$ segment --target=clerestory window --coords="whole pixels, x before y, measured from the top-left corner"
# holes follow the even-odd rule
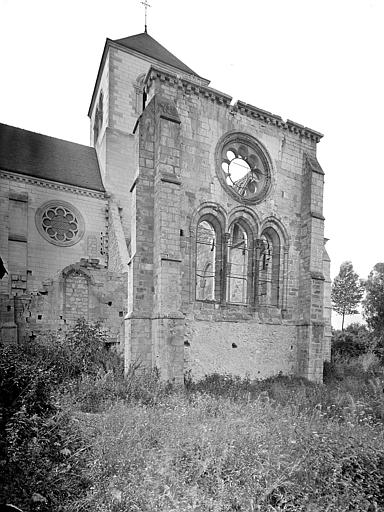
[[[206,301],[225,302],[231,304],[278,307],[280,303],[282,270],[281,265],[281,239],[276,230],[271,227],[267,227],[258,239],[254,239],[250,227],[240,219],[231,225],[227,234],[223,233],[220,223],[214,219],[213,214],[202,218],[198,224],[196,235],[196,260],[195,299],[199,301]]]
[[[221,235],[218,223],[208,217],[202,219],[198,225],[196,240],[196,300],[212,301],[220,300],[220,274],[222,259]]]
[[[267,228],[263,233],[258,244],[258,290],[258,301],[260,305],[274,306],[278,306],[280,294],[280,254],[281,250],[280,238],[276,231],[272,228]]]
[[[242,304],[247,304],[250,299],[250,293],[251,275],[250,271],[252,267],[252,249],[251,251],[249,236],[245,228],[238,223],[234,223],[230,229],[230,234],[228,248],[227,279],[226,288],[227,302]]]

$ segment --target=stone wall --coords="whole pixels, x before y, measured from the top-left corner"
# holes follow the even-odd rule
[[[6,172],[1,172],[0,215],[5,222],[0,231],[0,254],[8,272],[0,282],[0,321],[1,339],[5,342],[21,341],[52,329],[65,328],[81,316],[92,321],[101,320],[110,333],[110,340],[116,344],[124,341],[124,319],[127,309],[127,269],[128,253],[117,207],[112,203],[109,209],[105,194],[22,176]],[[40,215],[47,204],[66,207],[78,217],[78,237],[68,245],[50,237],[48,232],[41,226],[45,217]],[[109,235],[111,239],[111,264],[108,271]],[[56,221],[59,228],[65,220],[58,217]]]
[[[230,96],[153,68],[149,73],[147,85],[151,100],[139,121],[137,137],[139,148],[139,173],[132,191],[132,231],[134,235],[130,280],[129,310],[148,325],[146,336],[150,335],[152,341],[140,339],[141,351],[145,345],[146,360],[165,369],[166,375],[179,378],[180,343],[175,340],[175,332],[190,332],[185,350],[189,353],[187,366],[200,375],[210,372],[216,363],[213,354],[235,337],[241,346],[241,356],[227,361],[233,373],[271,374],[280,372],[299,374],[314,380],[321,380],[324,342],[324,295],[323,254],[324,250],[322,204],[323,173],[316,159],[316,146],[321,134],[241,102],[232,105]],[[211,302],[216,316],[212,324],[199,318],[201,306],[195,300],[196,230],[199,218],[215,218],[225,240],[231,224],[237,219],[244,219],[249,223],[255,242],[266,229],[275,229],[280,241],[280,256],[279,298],[276,308],[250,304],[243,319],[235,312],[230,319],[223,291]],[[219,180],[217,150],[222,137],[232,133],[245,133],[257,140],[271,166],[271,185],[268,195],[256,204],[236,199]],[[128,361],[135,357],[137,341],[132,333],[127,339]],[[204,331],[209,334],[203,343]]]
[[[253,379],[259,379],[280,373],[291,375],[297,374],[297,334],[295,326],[280,324],[265,324],[256,318],[246,321],[232,322],[197,320],[188,326],[190,340],[185,348],[185,369],[190,372],[196,378],[200,378],[207,374],[214,373],[239,375]]]
[[[107,202],[103,194],[35,179],[31,179],[2,171],[0,179],[0,215],[4,222],[4,229],[1,229],[0,254],[9,273],[0,282],[0,294],[18,294],[38,292],[42,289],[45,279],[52,277],[60,270],[82,258],[95,258],[103,265],[107,265],[108,238],[106,212],[107,214]],[[79,212],[83,222],[83,231],[78,242],[69,246],[58,245],[43,236],[38,228],[41,224],[41,219],[36,218],[39,208],[51,201],[65,203],[72,206]],[[21,219],[15,216],[15,203],[22,211]]]
[[[124,318],[126,314],[126,284],[127,274],[112,272],[103,267],[95,260],[83,260],[64,269],[52,278],[46,280],[41,291],[22,294],[14,297],[0,296],[0,333],[1,341],[5,343],[28,341],[49,331],[61,330],[72,326],[79,317],[91,322],[100,321],[109,333],[109,341],[114,344],[121,345],[119,349],[123,350],[124,338]]]
[[[99,95],[101,90],[108,91],[108,100],[105,104],[105,118],[107,122],[104,130],[95,146],[101,166],[104,170],[102,174],[104,186],[114,203],[120,209],[124,236],[128,241],[130,237],[130,190],[137,172],[138,160],[133,133],[136,121],[141,112],[142,104],[138,99],[142,93],[138,83],[148,70],[150,64],[144,60],[123,51],[111,43],[106,50],[106,55],[100,77],[95,98]],[[97,102],[95,101],[93,108],[90,113],[91,127],[94,120],[94,115]]]

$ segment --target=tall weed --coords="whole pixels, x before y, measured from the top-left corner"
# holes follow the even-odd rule
[[[169,512],[192,510],[211,511],[227,511],[284,510],[299,511],[354,510],[358,511],[379,510],[384,506],[383,468],[384,454],[382,429],[374,425],[362,425],[358,423],[341,423],[330,419],[317,408],[310,415],[302,413],[295,405],[284,406],[258,400],[244,402],[197,393],[188,397],[175,394],[151,407],[140,405],[133,406],[117,405],[98,418],[92,426],[96,430],[92,465],[88,469],[87,477],[93,481],[92,490],[76,505],[81,508],[98,512],[131,510]]]

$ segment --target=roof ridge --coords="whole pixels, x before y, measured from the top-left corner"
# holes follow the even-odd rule
[[[147,56],[185,72],[201,78],[197,73],[188,66],[152,36],[146,32],[142,32],[128,37],[116,39],[113,42]],[[147,43],[147,48],[145,44],[145,43]]]

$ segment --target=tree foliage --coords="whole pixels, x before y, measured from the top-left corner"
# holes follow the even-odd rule
[[[374,349],[374,340],[371,333],[365,324],[353,323],[345,327],[344,331],[336,330],[332,332],[332,358],[339,357],[356,358]]]
[[[384,347],[384,263],[377,263],[369,275],[365,283],[366,295],[363,305],[364,311],[364,316],[367,322],[368,326],[373,332],[377,338],[378,344],[382,347]]]
[[[360,302],[363,296],[364,291],[364,287],[357,273],[354,271],[352,263],[349,261],[345,261],[340,267],[339,273],[335,278],[333,282],[331,296],[334,310],[342,316],[342,330],[344,326],[344,319],[345,315],[358,314],[357,306]]]

